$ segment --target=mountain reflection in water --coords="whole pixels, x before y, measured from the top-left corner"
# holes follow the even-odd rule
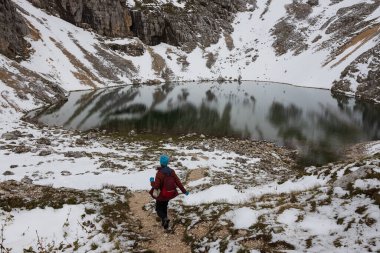
[[[345,97],[333,97],[329,91],[297,87],[288,85],[262,82],[244,82],[243,84],[231,83],[218,84],[212,83],[192,83],[170,84],[158,86],[129,86],[71,93],[67,102],[34,113],[38,120],[49,125],[60,125],[66,128],[86,130],[94,128],[99,128],[126,134],[132,130],[157,134],[176,134],[199,133],[217,137],[235,137],[274,141],[279,144],[296,148],[300,151],[302,164],[321,164],[338,159],[341,149],[350,144],[364,141],[380,139],[380,107],[369,103],[361,102]]]

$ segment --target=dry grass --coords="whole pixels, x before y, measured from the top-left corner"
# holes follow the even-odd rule
[[[209,221],[205,222],[202,222],[198,224],[193,228],[188,231],[189,234],[193,236],[195,236],[196,239],[200,239],[206,237],[211,229],[213,225],[213,223]]]
[[[165,79],[166,82],[168,82],[173,79],[174,75],[173,71],[168,67],[167,68],[166,62],[162,56],[154,52],[152,48],[148,47],[148,51],[151,56],[152,60],[152,69],[156,72],[154,73],[164,79]]]
[[[206,168],[198,168],[200,169],[195,169],[190,171],[187,176],[187,180],[185,181],[189,182],[194,181],[201,179],[205,177],[205,174],[207,170]]]
[[[39,30],[34,27],[29,21],[26,21],[29,29],[30,31],[30,37],[33,41],[37,41],[42,40],[41,34]]]
[[[1,96],[6,102],[6,103],[16,111],[19,112],[24,112],[17,104],[13,103],[6,93],[3,91],[2,93],[1,91]]]
[[[9,72],[9,71],[2,69],[0,69],[0,80],[1,80],[8,86],[15,88],[15,83],[16,85],[17,81],[14,77],[14,74]]]
[[[54,188],[50,186],[42,186],[31,184],[27,184],[10,180],[12,181],[5,181],[0,183],[0,192],[2,193],[0,196],[0,205],[2,209],[9,211],[13,209],[20,208],[25,208],[28,210],[30,210],[38,207],[43,208],[47,206],[52,207],[56,209],[62,208],[64,204],[76,204],[81,203],[85,201],[87,197],[92,198],[84,192],[67,188]]]
[[[214,234],[217,238],[225,238],[229,236],[230,234],[230,232],[226,226],[222,226],[222,227],[215,231]]]
[[[97,88],[97,86],[94,82],[101,83],[101,81],[77,58],[72,54],[62,45],[53,38],[51,36],[50,39],[62,52],[70,61],[74,66],[77,70],[76,72],[73,72],[74,76],[80,80],[82,84],[90,86],[94,88]]]
[[[152,48],[148,47],[148,51],[151,56],[152,60],[152,68],[155,72],[157,75],[161,75],[161,74],[166,67],[167,67],[166,64],[165,60],[158,54],[154,52]]]
[[[248,240],[243,240],[241,243],[243,246],[249,249],[261,249],[265,248],[266,244],[266,242],[262,239],[246,239]]]
[[[334,57],[327,61],[324,65],[325,66],[335,59],[335,57],[340,55],[347,51],[348,49],[353,48],[351,52],[350,52],[341,59],[336,63],[331,66],[331,68],[333,68],[338,65],[344,61],[351,55],[364,45],[370,40],[376,36],[380,34],[380,24],[368,28],[363,31],[351,39],[345,44],[341,47],[338,50]]]
[[[9,65],[17,71],[12,72],[4,68],[0,68],[0,78],[6,85],[14,90],[14,94],[20,98],[24,100],[28,100],[27,94],[31,94],[37,104],[42,101],[46,103],[52,103],[57,102],[59,96],[64,96],[63,90],[58,86],[54,85],[43,77],[36,73],[23,67],[16,62],[13,62]],[[13,103],[13,108],[20,108]],[[8,102],[12,102],[8,98]]]
[[[83,84],[95,88],[97,87],[95,83],[94,85],[93,79],[92,81],[83,71],[72,71],[72,72],[75,77],[76,78]]]
[[[282,214],[285,210],[293,208],[293,209],[297,209],[302,210],[304,209],[302,205],[297,203],[287,203],[278,207],[279,208],[277,212],[277,214]]]
[[[119,81],[119,79],[115,73],[116,71],[111,68],[104,65],[100,59],[89,52],[84,48],[83,48],[77,40],[73,38],[73,37],[70,33],[70,37],[72,40],[80,50],[81,50],[85,57],[92,65],[98,73],[104,77],[113,81]]]
[[[7,86],[13,88],[16,93],[18,92],[22,92],[20,87],[20,79],[19,81],[16,75],[6,70],[2,69],[0,69],[0,80],[2,80]],[[1,96],[6,103],[11,107],[18,112],[23,112],[23,110],[15,103],[9,98],[8,93],[9,92],[4,91],[2,93],[1,91]],[[2,107],[7,107],[5,106],[4,106]]]

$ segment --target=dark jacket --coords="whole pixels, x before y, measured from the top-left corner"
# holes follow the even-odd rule
[[[176,185],[182,192],[182,193],[186,193],[186,190],[180,180],[176,174],[174,170],[168,167],[158,167],[155,179],[155,181],[151,182],[151,186],[156,189],[162,189],[165,176],[169,176],[170,175],[174,177]],[[164,198],[160,195],[157,199],[159,201],[167,201],[169,200]],[[178,194],[179,193],[175,194],[178,195]]]

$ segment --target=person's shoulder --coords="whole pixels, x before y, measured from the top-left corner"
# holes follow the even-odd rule
[[[176,174],[175,170],[169,167],[170,170],[172,174]]]
[[[156,168],[157,172],[161,172],[167,168],[168,168],[170,167],[165,167],[159,166]]]

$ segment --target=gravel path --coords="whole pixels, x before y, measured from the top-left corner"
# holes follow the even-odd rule
[[[174,229],[169,232],[165,232],[160,222],[156,220],[156,215],[150,212],[143,209],[144,205],[151,201],[151,196],[145,191],[143,192],[135,192],[130,199],[130,206],[131,210],[134,215],[141,223],[141,233],[145,236],[151,240],[142,243],[143,248],[153,250],[158,253],[166,253],[191,252],[191,247],[182,241],[184,233],[184,227],[177,224]],[[174,216],[169,208],[169,218]]]
[[[143,207],[151,201],[151,197],[147,191],[140,191],[138,192],[134,192],[130,200],[130,207],[133,214],[141,223],[141,233],[149,239],[140,246],[147,249],[152,250],[158,253],[176,253],[180,252],[182,253],[191,252],[191,248],[183,240],[185,229],[182,225],[178,224],[168,232],[166,232],[161,225],[161,222],[156,220],[156,216]],[[194,181],[204,177],[205,169],[195,169],[190,172],[188,176],[188,182]],[[169,218],[175,216],[169,206],[168,213]]]

